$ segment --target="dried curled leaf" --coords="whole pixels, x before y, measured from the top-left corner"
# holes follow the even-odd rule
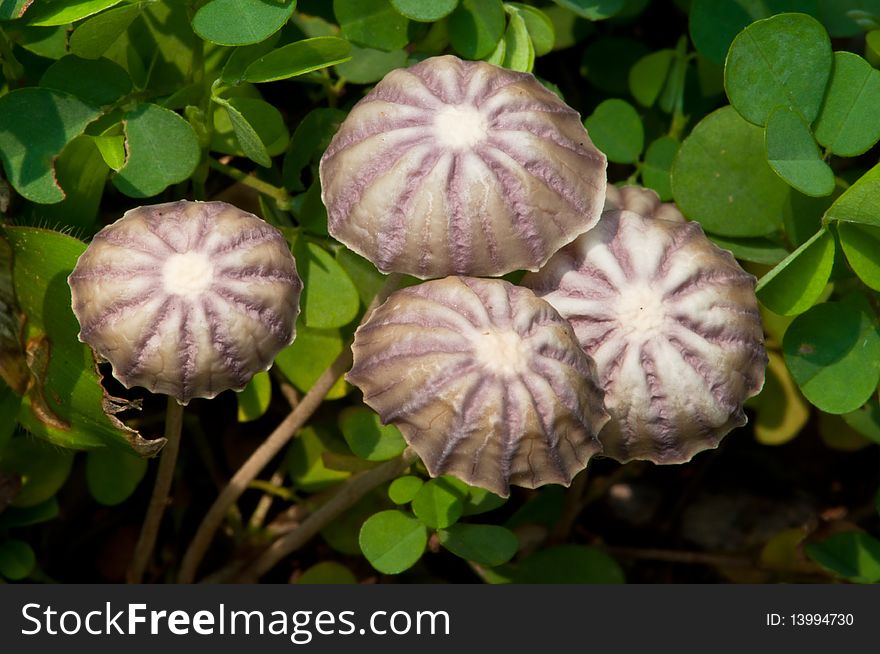
[[[353,109],[327,148],[320,165],[323,200],[328,210],[330,234],[386,272],[402,272],[422,278],[442,277],[451,274],[496,276],[520,269],[537,270],[554,252],[597,223],[604,201],[606,157],[594,147],[577,114],[529,74],[513,72],[481,61],[463,61],[451,55],[430,58],[409,68],[392,71]]]
[[[397,291],[357,330],[353,346],[354,366],[346,378],[363,390],[365,402],[378,412],[383,423],[395,423],[433,476],[450,473],[467,482],[506,496],[511,483],[532,488],[549,483],[568,484],[600,448],[595,436],[608,419],[602,405],[602,394],[597,385],[594,364],[579,347],[569,324],[547,303],[528,290],[501,280],[450,277]]]
[[[761,391],[767,359],[761,322],[754,291],[755,279],[740,268],[731,254],[709,242],[698,223],[649,219],[628,211],[607,211],[598,226],[558,253],[540,273],[527,275],[523,283],[536,291],[570,321],[584,350],[595,359],[611,420],[600,435],[605,454],[620,461],[646,459],[660,463],[683,463],[702,450],[715,447],[727,432],[746,423],[742,402]]]
[[[277,230],[257,217],[225,203],[182,201],[136,208],[97,234],[69,277],[73,310],[81,326],[79,338],[112,363],[114,376],[128,387],[139,386],[175,397],[183,405],[194,397],[212,397],[226,389],[241,390],[255,373],[269,368],[276,354],[293,341],[302,285],[287,243]]]

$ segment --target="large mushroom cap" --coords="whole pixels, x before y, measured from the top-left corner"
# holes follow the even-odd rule
[[[611,419],[600,435],[604,454],[619,460],[646,459],[659,463],[683,463],[702,450],[715,447],[727,432],[747,422],[741,404],[762,389],[767,357],[754,289],[756,279],[742,270],[731,254],[708,241],[699,224],[646,218],[628,211],[607,211],[598,226],[558,253],[540,273],[527,275],[522,282],[553,305],[572,324],[582,347],[596,362]]]
[[[569,484],[574,475],[585,467],[590,457],[600,449],[595,436],[607,420],[592,361],[581,350],[570,327],[551,306],[528,290],[501,280],[449,277],[395,292],[356,332],[353,348],[354,366],[346,378],[363,390],[365,402],[377,411],[384,423],[395,423],[433,476],[448,473],[506,497],[511,483],[532,488],[549,483]]]
[[[330,234],[371,261],[383,272],[401,272],[425,279],[449,275],[498,276],[518,269],[537,270],[552,254],[597,223],[604,203],[606,158],[591,143],[578,114],[545,88],[530,74],[514,72],[481,61],[464,61],[450,55],[431,58],[409,68],[392,71],[352,109],[323,156],[320,167],[323,200],[328,210]]]
[[[79,338],[112,363],[114,376],[127,387],[142,386],[151,391],[173,396],[183,405],[195,397],[211,398],[226,389],[241,390],[256,372],[268,369],[277,353],[293,341],[302,285],[286,241],[278,230],[253,215],[226,203],[182,201],[136,208],[100,231],[78,261],[68,280],[71,289],[73,310],[81,326]]]

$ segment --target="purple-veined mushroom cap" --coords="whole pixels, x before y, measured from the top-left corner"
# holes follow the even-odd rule
[[[518,269],[538,270],[556,251],[598,222],[604,203],[606,183],[606,158],[592,143],[576,111],[565,104],[530,74],[511,71],[480,61],[463,61],[451,55],[429,58],[409,68],[392,71],[351,110],[320,161],[322,197],[328,211],[330,234],[374,263],[381,271],[406,273],[423,279],[452,275],[499,276]]]
[[[559,252],[539,273],[526,275],[522,283],[552,304],[572,325],[582,347],[596,362],[611,419],[600,435],[604,454],[622,462],[640,458],[660,463],[682,463],[697,453],[717,446],[724,434],[746,422],[742,402],[761,391],[767,359],[762,326],[754,291],[755,278],[741,269],[730,252],[718,248],[705,236],[699,224],[646,218],[630,211],[606,211],[598,226]]]
[[[256,216],[223,202],[181,201],[134,208],[97,233],[68,278],[72,296],[72,307],[81,327],[79,338],[112,364],[113,375],[127,387],[138,386],[176,398],[184,406],[194,397],[210,398],[227,389],[242,390],[255,373],[269,368],[278,352],[294,340],[302,284],[287,243],[279,231]]]
[[[450,276],[397,291],[356,331],[353,347],[354,363],[346,378],[362,390],[365,402],[377,411],[383,423],[395,423],[433,476],[448,474],[507,497],[510,483],[531,488],[550,483],[568,484],[600,448],[596,435],[608,419],[597,383],[594,363],[580,349],[570,325],[546,302],[527,289],[500,280]]]
[[[626,185],[619,187],[609,184],[606,195],[605,210],[626,210],[640,215],[644,217],[679,222],[685,222],[685,217],[674,203],[662,202],[657,192],[651,189],[635,185]]]

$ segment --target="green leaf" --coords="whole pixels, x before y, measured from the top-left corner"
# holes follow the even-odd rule
[[[456,8],[459,0],[391,0],[391,4],[398,13],[405,17],[415,21],[424,22],[432,22],[437,21],[447,16]]]
[[[69,93],[88,103],[99,106],[112,104],[131,91],[132,85],[127,72],[119,65],[106,59],[84,59],[74,55],[68,55],[53,63],[43,75],[40,82],[40,86]]]
[[[0,20],[11,20],[22,17],[25,13],[33,4],[33,0],[0,0]]]
[[[513,8],[510,14],[504,38],[505,44],[505,52],[503,60],[503,66],[509,69],[522,72],[530,72],[533,66],[535,56],[534,47],[529,36],[525,21],[517,10]]]
[[[398,478],[391,482],[388,489],[388,496],[395,504],[400,505],[406,504],[412,501],[424,484],[424,480],[415,476],[407,475]]]
[[[505,3],[511,7],[516,8],[525,22],[536,56],[542,56],[552,51],[555,43],[555,29],[552,21],[543,11],[533,6],[516,2]]]
[[[875,29],[867,33],[866,37],[865,56],[872,66],[877,67],[880,63],[880,29]]]
[[[800,12],[816,16],[816,0],[726,0],[722,2],[715,0],[692,0],[689,13],[689,22],[691,37],[696,48],[702,55],[717,65],[723,64],[730,45],[736,35],[753,21],[783,12]],[[835,3],[840,0],[830,0]]]
[[[648,107],[652,106],[659,96],[664,87],[675,52],[670,49],[663,49],[649,54],[638,60],[630,70],[628,78],[629,90],[633,97],[642,105]]]
[[[66,145],[82,132],[89,123],[100,115],[99,109],[67,93],[41,88],[32,88],[15,89],[0,98],[0,154],[9,182],[25,198],[38,203],[49,204],[63,200],[66,195],[56,181],[54,173],[54,161]]]
[[[264,167],[272,166],[271,157],[281,153],[287,148],[290,137],[282,116],[277,108],[259,98],[245,97],[222,98],[214,96],[214,101],[223,108],[214,112],[213,119],[215,129],[211,143],[211,150],[231,154],[242,154]]]
[[[373,264],[366,259],[343,247],[337,253],[336,258],[337,262],[346,272],[357,288],[363,306],[367,307],[385,282],[385,276],[377,270]]]
[[[323,584],[356,584],[357,580],[353,573],[347,567],[335,561],[323,561],[312,566],[306,570],[296,579],[295,583],[300,585]]]
[[[672,166],[671,177],[672,192],[677,204],[686,216],[701,223],[708,232],[728,236],[761,236],[774,232],[781,227],[784,207],[788,199],[789,188],[773,171],[767,162],[764,144],[763,130],[748,123],[729,105],[712,113],[699,122],[688,137],[684,140]]]
[[[22,481],[22,486],[11,506],[22,508],[32,507],[47,501],[57,493],[67,480],[72,468],[74,455],[72,451],[60,449],[33,437],[21,436],[12,439],[0,455],[0,471],[20,474]]]
[[[388,0],[333,0],[333,10],[345,38],[359,45],[388,51],[400,49],[406,46],[408,42],[407,30],[409,21],[394,9]]]
[[[114,185],[128,196],[137,198],[150,197],[156,195],[172,184],[183,181],[192,175],[201,157],[198,139],[191,125],[178,114],[154,104],[143,103],[125,115],[124,122],[128,157],[125,164],[113,179]]]
[[[375,513],[387,507],[387,501],[382,493],[375,491],[361,498],[354,506],[328,525],[321,531],[321,535],[325,542],[334,550],[343,554],[359,557],[362,553],[359,542],[359,535],[362,525]]]
[[[779,242],[770,238],[762,237],[723,237],[715,235],[709,235],[710,239],[718,246],[731,252],[738,259],[773,266],[777,265],[791,253]]]
[[[39,213],[43,220],[80,228],[84,234],[90,234],[97,230],[96,220],[101,201],[104,193],[109,170],[94,140],[86,135],[80,135],[67,145],[55,163],[56,177],[61,186],[67,190],[65,199],[58,203],[42,206]]]
[[[501,0],[461,0],[458,6],[448,18],[450,44],[459,55],[467,59],[482,59],[492,53],[503,36],[505,28],[505,11]]]
[[[298,270],[304,285],[301,301],[302,312],[305,324],[310,327],[324,329],[341,327],[353,321],[357,316],[360,304],[357,290],[349,277],[328,252],[316,244],[299,238],[294,247],[294,255],[298,264]]]
[[[284,349],[276,356],[275,364],[297,389],[306,393],[314,384],[327,367],[329,367],[345,347],[343,338],[338,330],[325,330],[309,328],[299,323],[297,323],[297,337],[293,344]],[[337,399],[343,397],[347,391],[346,382],[341,377],[326,395],[327,399]]]
[[[804,395],[811,403],[827,413],[840,414],[851,412],[862,406],[875,392],[880,381],[880,333],[872,315],[864,310],[843,302],[830,302],[815,306],[794,320],[786,331],[783,341],[783,351],[788,368]]]
[[[753,23],[734,38],[728,54],[725,69],[725,87],[731,103],[744,118],[757,125],[764,125],[773,109],[781,105],[790,107],[801,115],[807,123],[812,123],[818,114],[832,66],[833,56],[829,37],[823,26],[813,18],[804,14],[781,14]]]
[[[463,496],[461,491],[443,479],[431,479],[421,487],[412,502],[412,509],[418,519],[427,526],[435,529],[446,528],[455,523],[463,515]]]
[[[0,576],[15,581],[27,578],[36,567],[36,559],[32,548],[24,541],[9,538],[4,540],[0,540]]]
[[[256,373],[244,389],[236,395],[238,406],[238,422],[242,423],[256,420],[263,416],[269,407],[272,393],[270,376],[268,372],[262,371]]]
[[[823,227],[809,240],[788,256],[758,282],[756,289],[757,295],[762,304],[775,313],[782,315],[797,315],[809,309],[819,299],[829,279],[833,267],[835,248],[834,237]]]
[[[558,5],[571,11],[582,18],[594,21],[602,20],[613,16],[622,10],[625,4],[625,0],[552,0]]]
[[[520,564],[514,578],[514,583],[532,583],[551,584],[555,583],[572,584],[617,584],[625,582],[624,574],[618,563],[610,556],[599,550],[591,547],[578,545],[562,545],[538,551],[525,558]]]
[[[102,448],[88,452],[86,456],[86,479],[90,494],[100,504],[107,506],[114,506],[122,503],[132,495],[144,477],[148,467],[147,460],[137,457],[132,454],[119,450],[107,448]]]
[[[102,56],[126,31],[141,12],[139,4],[127,4],[109,10],[93,17],[79,24],[74,30],[70,36],[69,44],[70,52],[83,58],[96,59]]]
[[[427,531],[424,525],[416,519],[400,511],[390,510],[376,513],[364,522],[359,535],[359,544],[364,555],[375,569],[386,574],[397,574],[406,570],[416,563],[421,558],[427,543]]]
[[[880,445],[880,401],[876,398],[872,398],[866,405],[855,411],[841,415],[848,426],[863,436]]]
[[[666,202],[672,199],[672,193],[670,173],[676,155],[681,145],[677,139],[665,135],[652,142],[647,148],[642,169],[642,181],[645,186],[657,192],[661,200]]]
[[[370,84],[381,80],[386,74],[392,70],[406,66],[409,54],[403,49],[393,50],[388,52],[372,48],[365,48],[357,46],[351,46],[351,60],[337,66],[335,70],[339,76],[355,84]]]
[[[790,185],[804,194],[816,197],[830,195],[835,187],[834,173],[828,165],[824,162],[808,125],[798,112],[788,107],[781,106],[774,109],[767,120],[765,139],[768,161],[775,172]]]
[[[65,25],[87,17],[120,3],[122,0],[57,0],[53,2],[38,2],[26,15],[26,24],[34,26],[52,26]]]
[[[118,172],[125,165],[125,138],[123,135],[103,134],[102,135],[91,137],[103,160],[108,167]]]
[[[839,222],[837,230],[841,245],[848,261],[853,270],[862,281],[872,289],[880,291],[880,226],[843,222]]]
[[[59,515],[59,507],[57,498],[54,496],[44,502],[31,506],[22,508],[14,507],[7,507],[0,515],[0,527],[5,529],[19,527],[24,527],[49,521],[55,518]]]
[[[272,51],[253,62],[245,71],[244,78],[247,82],[257,83],[281,80],[342,63],[350,59],[351,46],[345,39],[329,36],[312,38],[294,42]]]
[[[880,138],[880,112],[876,111],[880,103],[880,73],[861,57],[850,52],[835,52],[834,64],[831,77],[820,112],[814,127],[816,140],[835,154],[850,157],[862,154],[872,147]]]
[[[618,99],[610,99],[602,102],[584,122],[586,128],[596,147],[606,154],[609,160],[618,163],[636,163],[644,147],[644,129],[638,113],[629,103]]]
[[[464,504],[464,511],[463,515],[467,516],[480,514],[488,512],[500,507],[506,503],[507,499],[493,493],[485,489],[473,486],[468,486],[468,495]]]
[[[268,38],[258,43],[244,46],[236,47],[224,64],[220,77],[220,83],[226,85],[236,85],[242,82],[247,68],[256,60],[271,52],[275,47],[281,36],[281,32],[277,32]]]
[[[346,441],[354,454],[369,461],[382,461],[391,459],[401,454],[406,447],[406,443],[397,427],[393,425],[383,425],[375,412],[364,407],[349,407],[341,412],[339,419],[339,426]]]
[[[295,0],[280,0],[268,2],[261,0],[210,0],[197,11],[192,21],[193,31],[204,39],[221,45],[234,46],[256,43],[264,40],[276,32],[288,21],[296,6]]]
[[[880,163],[863,175],[838,198],[827,211],[824,219],[825,223],[832,220],[860,223],[869,225],[880,226]]]
[[[312,492],[322,490],[339,482],[349,477],[350,472],[333,470],[326,466],[322,455],[326,452],[344,453],[343,446],[335,442],[335,439],[322,431],[317,430],[311,425],[300,430],[296,439],[292,441],[289,450],[289,470],[291,478],[296,487],[308,492]]]
[[[135,431],[126,426],[112,415],[133,406],[125,401],[108,396],[103,389],[91,349],[77,340],[79,326],[71,308],[70,290],[66,280],[85,247],[83,243],[64,234],[36,228],[8,227],[5,231],[14,252],[14,272],[15,290],[21,310],[28,316],[26,337],[31,355],[29,363],[33,379],[18,416],[20,422],[30,432],[57,445],[81,449],[114,444],[131,448],[142,456],[154,456],[164,443],[164,439],[146,441]]]
[[[480,565],[492,567],[506,563],[515,555],[519,545],[516,535],[505,527],[490,525],[466,524],[456,524],[444,530],[439,530],[438,535],[440,544],[457,556]]]
[[[301,191],[306,189],[302,179],[303,172],[311,162],[318,161],[346,115],[342,110],[330,108],[316,108],[309,112],[302,120],[294,132],[283,161],[282,172],[285,187],[293,191]]]
[[[880,582],[880,541],[865,533],[859,532],[836,533],[822,542],[807,544],[805,550],[809,557],[828,571],[854,582],[871,584]]]

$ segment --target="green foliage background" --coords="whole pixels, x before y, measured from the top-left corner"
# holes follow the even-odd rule
[[[160,449],[161,407],[155,399],[104,380],[88,348],[78,342],[65,278],[91,235],[135,205],[174,199],[226,199],[259,214],[286,234],[306,285],[298,339],[240,395],[192,403],[172,511],[153,578],[172,578],[185,541],[226,478],[343,350],[383,277],[367,262],[328,237],[316,163],[348,109],[388,71],[447,51],[534,74],[583,114],[591,138],[608,155],[610,182],[645,185],[679,208],[756,275],[771,357],[765,389],[750,405],[751,426],[728,437],[735,454],[711,453],[670,472],[598,461],[587,484],[517,493],[507,501],[449,478],[429,480],[420,464],[358,503],[322,532],[320,540],[277,567],[275,577],[315,583],[347,582],[403,573],[411,580],[554,582],[842,579],[880,582],[880,545],[875,505],[880,437],[880,164],[880,0],[555,0],[518,3],[499,0],[36,0],[0,0],[0,214],[0,577],[10,580],[118,580],[147,497],[147,459]],[[256,482],[228,521],[209,563],[222,572],[270,543],[291,513],[313,510],[352,475],[398,457],[406,446],[396,428],[382,426],[344,381],[336,383],[314,420],[294,439],[270,480]],[[681,548],[706,543],[675,530],[639,503],[639,488],[668,508],[666,522],[683,524],[702,475],[728,465],[733,476],[747,477],[770,460],[776,472],[793,466],[809,475],[772,474],[776,504],[811,493],[811,512],[744,538],[739,554],[753,575],[731,572],[711,551],[695,574]],[[797,457],[833,459],[833,470],[814,471]],[[846,492],[797,487],[804,483],[844,485]],[[621,518],[627,511],[649,516],[648,527]],[[684,494],[680,501],[656,490],[659,481]]]

